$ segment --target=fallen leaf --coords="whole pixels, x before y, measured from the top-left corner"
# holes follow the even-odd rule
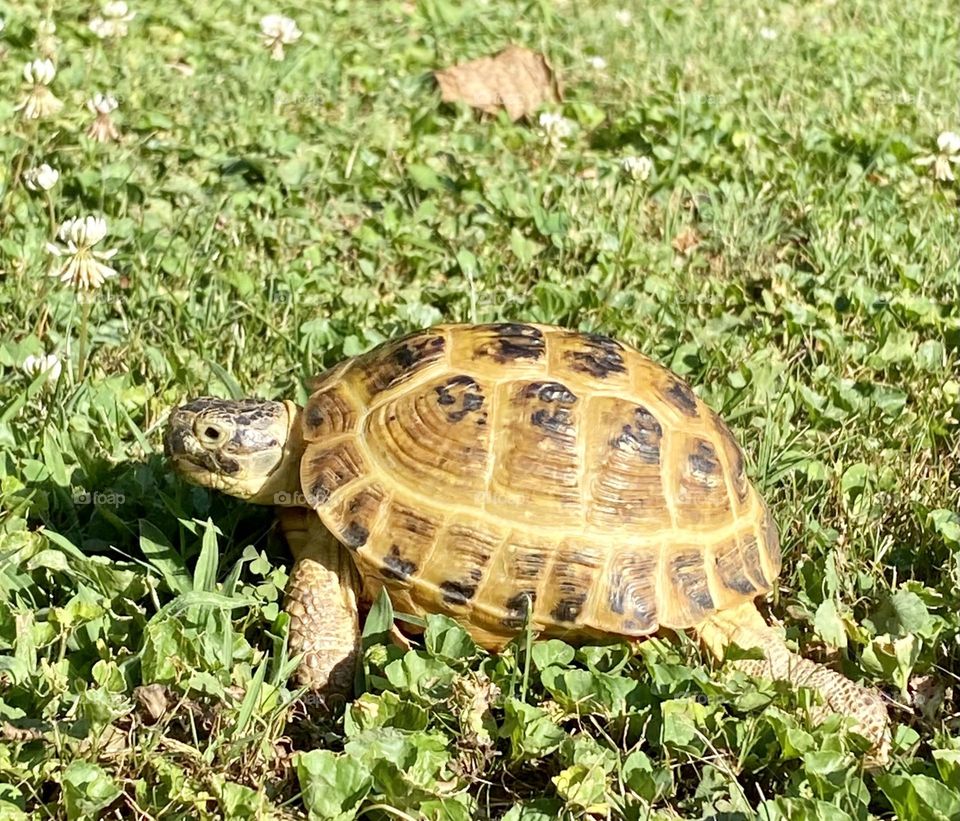
[[[434,72],[444,102],[461,102],[492,115],[503,108],[512,120],[517,120],[534,111],[545,102],[561,102],[562,89],[554,71],[545,56],[522,47],[511,45],[493,56],[476,59]]]
[[[8,721],[5,721],[0,724],[0,739],[17,743],[25,743],[38,740],[42,740],[44,737],[42,730],[37,727],[18,727]]]
[[[134,688],[134,696],[140,708],[145,724],[155,724],[168,712],[169,705],[166,688],[160,684],[155,683],[147,685],[142,685]]]
[[[910,679],[908,687],[911,703],[928,721],[934,718],[943,703],[946,693],[944,685],[935,675],[916,675]]]
[[[673,238],[672,242],[672,246],[675,251],[680,254],[686,256],[700,244],[701,238],[697,231],[691,227],[686,227]]]

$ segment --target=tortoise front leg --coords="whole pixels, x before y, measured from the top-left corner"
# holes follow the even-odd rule
[[[882,697],[875,689],[865,687],[826,667],[791,652],[778,633],[765,622],[752,602],[733,609],[716,613],[697,626],[696,631],[705,645],[721,661],[728,645],[735,644],[744,649],[756,648],[762,651],[763,659],[743,659],[732,662],[749,675],[787,681],[794,685],[815,689],[822,696],[824,704],[812,712],[811,719],[818,724],[834,712],[854,718],[856,731],[872,741],[872,748],[866,762],[870,766],[881,766],[888,761],[891,742],[889,719]]]
[[[360,632],[357,601],[358,577],[352,559],[311,510],[295,508],[277,508],[277,514],[294,559],[283,605],[291,618],[289,632],[289,652],[291,656],[303,655],[295,676],[297,682],[315,692],[328,702],[334,697],[347,697],[352,693],[355,671],[360,649]]]

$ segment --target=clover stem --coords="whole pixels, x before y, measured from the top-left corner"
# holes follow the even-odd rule
[[[85,374],[87,359],[88,337],[88,327],[91,305],[89,298],[85,295],[82,302],[81,316],[81,320],[79,332],[78,369],[78,382],[82,380]]]
[[[58,228],[53,201],[53,200],[48,190],[44,192],[46,201],[50,223],[51,239],[55,239],[56,237]]]

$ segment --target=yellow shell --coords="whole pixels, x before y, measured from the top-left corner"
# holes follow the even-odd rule
[[[683,630],[718,610],[736,606],[768,591],[781,566],[777,529],[745,473],[743,455],[726,425],[676,375],[629,347],[605,337],[532,324],[438,326],[380,346],[323,374],[304,410],[303,492],[324,523],[352,552],[362,577],[375,588],[385,584],[398,611],[420,614],[442,612],[459,619],[483,646],[498,648],[529,621],[539,633],[570,638],[649,635],[661,626]]]

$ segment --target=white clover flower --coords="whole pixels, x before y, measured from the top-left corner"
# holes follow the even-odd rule
[[[262,37],[264,46],[271,52],[272,60],[284,60],[284,45],[290,45],[301,39],[302,33],[293,19],[277,14],[270,14],[261,18],[260,24]]]
[[[938,153],[914,159],[915,164],[925,167],[932,165],[935,179],[942,182],[951,182],[955,181],[952,165],[960,164],[960,134],[950,131],[944,131],[939,134],[937,140]]]
[[[632,15],[630,11],[626,9],[621,9],[616,12],[614,16],[617,23],[625,27],[630,25],[632,21]]]
[[[4,18],[0,18],[0,33],[2,33],[5,29],[5,20]]]
[[[89,291],[99,288],[107,278],[115,276],[118,272],[101,261],[110,259],[117,253],[116,249],[101,251],[92,250],[107,234],[107,225],[104,219],[90,216],[68,220],[61,225],[57,237],[66,247],[52,243],[47,243],[47,251],[61,260],[52,267],[49,275],[81,291]]]
[[[620,164],[621,170],[635,182],[642,182],[648,180],[654,168],[652,160],[646,156],[627,156],[622,158]]]
[[[122,0],[115,0],[105,4],[102,8],[102,16],[97,16],[91,19],[88,25],[91,31],[98,37],[102,39],[115,38],[121,38],[127,35],[129,30],[128,23],[134,19],[135,13],[129,11],[127,3]]]
[[[56,73],[56,68],[51,60],[46,58],[34,60],[26,64],[23,71],[25,81],[32,85],[26,97],[13,109],[22,112],[22,116],[26,119],[38,119],[56,114],[62,109],[63,104],[48,87],[52,82]]]
[[[132,19],[134,15],[128,11],[128,4],[122,0],[114,0],[106,3],[103,7],[103,13],[105,17],[116,19]]]
[[[96,141],[103,143],[118,140],[120,135],[111,115],[118,107],[118,101],[113,96],[97,93],[93,98],[87,101],[87,109],[97,115],[94,121],[87,130],[87,136]]]
[[[607,62],[602,56],[592,56],[587,59],[588,66],[597,71],[604,71],[607,67]]]
[[[98,92],[94,97],[87,101],[86,106],[92,113],[99,114],[109,115],[118,108],[118,101],[111,95],[106,95]]]
[[[945,131],[938,134],[937,144],[940,152],[949,155],[960,154],[960,134],[949,131]]]
[[[574,133],[574,126],[573,122],[559,114],[549,112],[545,112],[540,114],[538,119],[539,125],[548,143],[555,148],[559,148],[564,140],[568,139]]]
[[[106,39],[115,36],[115,29],[112,23],[108,23],[103,17],[98,16],[93,18],[89,21],[88,26],[92,33],[101,39]]]
[[[53,62],[48,58],[32,60],[24,66],[23,75],[26,82],[36,85],[50,86],[56,74],[56,68]]]
[[[23,178],[25,186],[32,191],[49,191],[55,186],[59,179],[59,172],[46,163],[44,163],[39,166],[30,169],[25,172]]]
[[[59,379],[62,371],[62,364],[58,356],[52,354],[39,356],[29,355],[24,360],[21,366],[22,371],[33,378],[41,373],[46,373],[49,380],[55,382]]]
[[[777,39],[778,35],[777,31],[769,27],[761,27],[759,30],[759,35],[762,39],[770,41]]]

